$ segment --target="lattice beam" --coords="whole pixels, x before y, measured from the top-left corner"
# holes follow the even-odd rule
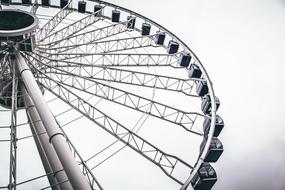
[[[43,39],[44,41],[44,43],[52,43],[52,46],[58,43],[59,43],[59,41],[65,40],[69,41],[72,36],[78,32],[84,29],[98,21],[102,19],[100,17],[96,17],[92,14],[88,14],[87,16],[57,31],[47,36]]]
[[[51,48],[47,47],[39,47],[40,50],[45,51],[49,51],[52,53],[62,53],[68,51],[70,52],[68,53],[90,52],[95,53],[108,53],[126,50],[149,47],[150,46],[155,46],[155,44],[152,38],[152,36],[138,36],[140,37],[125,38],[110,40],[90,42],[88,40],[84,39],[82,43],[77,44],[69,42],[68,40],[68,45],[52,47]]]
[[[55,46],[59,47],[64,46],[80,44],[85,43],[91,43],[108,37],[113,36],[126,31],[127,29],[125,22],[124,22],[117,24],[109,25],[105,27],[99,28],[81,33],[79,34],[69,35],[68,38],[60,38],[56,41],[52,41],[48,40],[45,42],[38,45],[40,46],[46,46],[50,47]],[[93,15],[94,19],[98,18]],[[88,18],[90,17],[86,17],[84,18]]]
[[[100,97],[121,105],[123,105],[132,109],[137,110],[141,112],[147,113],[153,116],[178,125],[182,127],[186,130],[195,134],[202,135],[202,134],[192,130],[193,125],[197,116],[205,117],[203,115],[196,112],[186,112],[158,102],[135,94],[95,81],[91,80],[88,78],[81,77],[65,71],[61,70],[54,70],[51,66],[48,72],[49,73],[45,73],[51,78],[60,83],[86,93]]]
[[[43,54],[50,58],[54,60],[61,61],[73,61],[77,62],[81,64],[87,64],[101,66],[168,66],[181,68],[178,63],[178,58],[176,55],[164,54],[144,54],[110,53],[104,54],[106,53],[95,53],[97,54],[91,53],[50,53],[42,51],[38,51],[38,54]]]
[[[177,157],[164,152],[133,132],[92,105],[54,80],[50,78],[46,75],[42,73],[46,77],[38,79],[39,83],[57,97],[67,103],[72,107],[79,112],[83,114],[92,121],[103,129],[140,154],[152,162],[156,165],[169,177],[174,180],[178,183],[182,185],[185,179],[181,179],[181,175],[177,174],[181,171],[180,170],[185,172],[184,177],[189,175],[193,167],[184,161]]]
[[[195,82],[203,80],[204,79],[190,78],[185,79],[168,76],[165,76],[157,74],[145,73],[144,72],[127,70],[123,69],[106,67],[95,64],[90,65],[77,62],[67,61],[63,61],[65,60],[60,61],[44,56],[41,54],[36,53],[36,55],[39,59],[37,60],[42,60],[41,62],[53,67],[54,69],[58,69],[66,71],[78,76],[87,78],[92,79],[115,82],[134,85],[140,86],[160,89],[181,92],[188,96],[199,97],[193,93],[192,90]],[[42,63],[39,67],[43,67]]]
[[[44,39],[58,26],[67,16],[69,14],[72,12],[72,9],[68,8],[72,5],[72,0],[69,0],[68,4],[63,8],[53,17],[42,27],[37,31],[36,36],[37,40],[42,41]]]

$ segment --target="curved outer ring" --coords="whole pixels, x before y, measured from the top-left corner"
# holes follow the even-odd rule
[[[201,62],[194,52],[179,38],[167,29],[156,22],[138,13],[132,11],[128,9],[114,4],[99,0],[88,0],[91,1],[96,2],[108,6],[127,12],[146,21],[147,21],[152,24],[166,32],[171,37],[176,40],[187,50],[194,56],[198,63],[198,65],[202,71],[205,76],[206,81],[209,88],[209,92],[210,96],[212,109],[211,110],[211,126],[209,132],[207,141],[204,149],[202,153],[197,161],[194,166],[194,168],[191,173],[189,177],[182,187],[181,186],[181,190],[185,190],[188,186],[189,185],[191,180],[197,172],[201,165],[203,163],[207,153],[210,146],[211,140],[213,136],[215,128],[216,112],[216,102],[214,97],[215,97],[213,86],[209,76],[205,68],[201,63]]]
[[[20,12],[26,14],[27,14],[33,17],[34,21],[30,26],[23,28],[15,30],[0,30],[0,36],[5,36],[3,37],[12,36],[19,36],[30,33],[34,31],[38,25],[38,21],[37,17],[36,17],[28,12],[16,9],[5,9],[0,11],[11,11]]]
[[[216,104],[214,90],[212,84],[212,83],[206,70],[199,59],[193,51],[179,38],[170,31],[156,22],[140,14],[123,7],[107,2],[99,0],[88,0],[86,1],[90,1],[101,4],[126,12],[152,24],[153,25],[167,33],[167,34],[178,42],[188,51],[189,51],[196,60],[198,65],[205,77],[206,82],[209,89],[209,93],[211,102],[211,126],[208,135],[207,141],[203,150],[199,157],[194,165],[194,167],[190,175],[183,185],[180,189],[181,190],[186,190],[195,174],[197,173],[205,158],[207,153],[210,146],[211,140],[213,136],[215,128],[216,112]],[[61,7],[52,5],[49,7],[54,7],[59,8]],[[10,3],[17,5],[21,5],[21,3]],[[76,9],[72,8],[70,8],[74,10]],[[93,12],[88,12],[91,13]]]

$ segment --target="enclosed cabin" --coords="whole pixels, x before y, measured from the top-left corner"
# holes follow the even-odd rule
[[[199,67],[200,66],[198,66],[195,64],[191,64],[189,70],[188,74],[189,78],[201,78],[202,74],[202,72]]]
[[[134,29],[135,26],[136,18],[132,16],[128,16],[127,19],[127,28],[130,29]]]
[[[94,16],[99,17],[103,16],[102,15],[102,10],[103,10],[101,5],[94,5]]]
[[[81,0],[82,1],[78,1],[78,12],[83,13],[87,12],[86,11],[86,2]]]
[[[111,18],[112,22],[114,22],[118,23],[120,20],[120,11],[116,10],[112,10],[112,17]]]
[[[191,181],[191,184],[194,190],[210,190],[216,182],[217,181],[217,177],[216,173],[214,169],[209,163],[205,162],[206,163],[203,163],[197,172],[194,176]]]
[[[216,137],[218,137],[224,127],[224,122],[222,118],[218,115],[216,115],[215,128],[213,136]],[[205,118],[203,124],[203,128],[204,134],[208,134],[211,126],[211,118],[207,118],[209,117]]]
[[[144,36],[149,35],[150,34],[151,26],[149,23],[143,23],[142,26],[141,34]]]
[[[32,4],[31,0],[22,0],[22,4],[25,5],[31,5]]]
[[[180,66],[184,67],[188,67],[190,63],[192,58],[190,54],[191,53],[183,52],[180,54],[179,61]]]
[[[205,114],[210,114],[212,109],[211,98],[210,100],[210,95],[205,95],[203,98],[201,105],[202,112]],[[218,98],[216,96],[215,99],[216,105],[216,109],[217,111],[220,105],[220,102]]]
[[[68,3],[68,0],[60,0],[60,8],[64,8]]]
[[[171,40],[170,40],[168,44],[167,52],[170,54],[178,53],[177,52],[179,48],[179,46],[178,42]]]
[[[1,0],[1,4],[5,5],[9,5],[11,1],[12,0]]]
[[[199,81],[196,86],[196,92],[199,96],[203,96],[207,94],[208,94],[209,89],[206,81]]]
[[[210,146],[206,155],[204,159],[205,162],[216,162],[219,158],[223,152],[223,146],[221,142],[217,137],[213,137],[211,140]],[[205,135],[203,140],[200,146],[200,154],[202,153],[205,147],[206,143],[208,139],[208,137],[209,136]]]
[[[50,5],[50,0],[42,0],[41,3],[42,1],[42,6],[49,7]]]
[[[154,40],[157,45],[163,45],[165,40],[166,35],[165,32],[157,31],[155,35],[155,39]]]

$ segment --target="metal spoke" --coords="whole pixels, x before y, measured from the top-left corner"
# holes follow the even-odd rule
[[[91,170],[87,165],[75,147],[63,129],[58,121],[57,122],[60,127],[60,129],[65,136],[67,140],[68,145],[73,154],[74,158],[79,160],[79,161],[81,168],[81,169],[92,189],[98,189],[103,190],[103,188],[95,177],[91,171]]]
[[[196,132],[192,130],[193,125],[198,114],[204,118],[205,116],[196,112],[185,112],[181,110],[173,108],[164,104],[130,93],[104,84],[92,81],[93,83],[88,84],[87,81],[91,81],[90,80],[82,78],[81,82],[77,76],[73,76],[70,80],[63,82],[63,78],[60,76],[54,76],[57,74],[51,73],[50,77],[55,79],[58,82],[65,85],[89,94],[97,96],[130,108],[137,110],[141,112],[145,112],[145,107],[150,106],[151,108],[148,113],[151,115],[160,119],[174,123],[182,127],[186,130],[195,134],[202,135],[201,133]],[[103,93],[106,89],[107,93]]]
[[[55,59],[52,59],[41,54],[36,53],[34,54],[42,60],[35,63],[43,63],[44,60],[47,63],[39,65],[39,67],[47,72],[51,72],[48,68],[53,67],[53,72],[57,72],[54,70],[62,70],[70,72],[74,75],[90,79],[102,80],[106,81],[115,82],[134,85],[167,90],[181,92],[188,96],[199,97],[192,92],[195,81],[201,81],[204,79],[190,78],[185,79],[174,77],[161,75],[129,70],[100,66],[96,64],[89,65],[71,61],[64,61],[66,60],[59,61]],[[47,64],[46,68],[42,67]],[[35,59],[37,59],[33,56],[29,55]]]
[[[53,45],[57,44],[59,40],[60,41],[61,41],[65,39],[69,40],[73,35],[91,25],[100,20],[102,19],[100,17],[96,17],[92,14],[90,14],[85,17],[59,30],[49,35],[42,39],[43,40],[48,43],[52,42]]]
[[[70,36],[67,38],[61,38],[56,41],[53,41],[43,42],[38,46],[47,46],[51,47],[57,45],[58,47],[62,46],[71,45],[69,44],[73,45],[90,42],[94,42],[108,37],[113,36],[126,31],[127,30],[126,23],[127,22],[122,22],[122,23],[110,25],[100,28],[95,29],[90,31],[85,32],[75,35]]]
[[[69,0],[68,4],[63,8],[54,16],[42,27],[38,30],[36,34],[36,38],[40,41],[41,41],[47,37],[62,21],[66,18],[68,14],[72,12],[72,9],[68,8],[72,5],[72,0]]]
[[[86,62],[91,65],[104,66],[170,66],[176,68],[184,68],[180,66],[179,67],[178,60],[179,59],[177,55],[163,54],[140,54],[136,53],[136,54],[132,53],[128,54],[118,53],[108,53],[110,54],[100,53],[95,54],[93,53],[57,53],[51,53],[40,51],[37,53],[46,55],[52,59],[59,61],[64,61],[62,60],[69,61],[73,61],[73,59],[77,59],[79,63],[86,64]]]
[[[82,42],[78,44],[65,45],[61,46],[54,47],[48,48],[50,47],[39,47],[40,50],[61,53],[69,51],[72,53],[77,52],[82,52],[103,53],[108,53],[120,51],[124,50],[128,50],[140,48],[150,47],[156,47],[156,46],[152,38],[154,36],[138,36],[140,37],[123,38],[110,40],[100,41],[91,42],[87,41],[88,42]]]
[[[38,12],[36,16],[40,19],[38,20],[43,20],[48,21],[53,18],[52,16],[48,15],[40,14]],[[76,20],[65,17],[64,20],[63,20],[59,23],[62,24],[64,26],[69,25],[71,21],[72,22],[76,22]],[[39,46],[42,44],[36,44]]]
[[[69,72],[62,70],[58,69],[54,72],[54,68],[48,65],[44,64],[47,67],[49,67],[49,72],[44,74],[46,74],[58,82],[65,85],[76,89],[86,93],[100,97],[119,104],[133,109],[142,112],[146,112],[145,108],[150,106],[149,114],[153,116],[176,124],[182,127],[186,130],[196,134],[201,135],[203,134],[193,131],[192,129],[195,119],[198,115],[202,117],[206,117],[205,116],[196,112],[186,112],[155,101],[149,99],[111,86],[95,81],[85,77],[79,76]],[[38,59],[37,62],[41,62]]]
[[[152,162],[159,167],[165,174],[178,183],[182,185],[185,179],[181,179],[181,177],[177,176],[176,170],[181,167],[187,171],[184,176],[184,177],[189,175],[193,167],[184,161],[177,157],[164,152],[133,132],[92,105],[78,96],[74,93],[70,91],[65,87],[58,83],[54,80],[46,76],[47,77],[38,79],[39,83],[43,86],[53,94],[74,108],[74,109],[83,114],[89,119],[106,131],[137,152]],[[120,138],[126,134],[129,134],[124,138]],[[72,102],[71,100],[77,100]],[[50,89],[53,88],[53,90]]]

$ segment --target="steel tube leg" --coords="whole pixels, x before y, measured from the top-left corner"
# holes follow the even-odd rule
[[[50,176],[53,179],[49,179],[51,185],[60,184],[53,187],[53,190],[73,190],[73,189],[66,175],[65,171],[61,170],[64,168],[60,162],[52,144],[49,143],[49,138],[44,127],[40,117],[35,107],[24,86],[22,88],[22,92],[24,96],[24,100],[26,108],[27,115],[30,121],[30,126],[32,131],[34,135],[34,138],[40,154],[44,167],[48,169],[47,173],[54,172],[56,172],[54,174]]]
[[[15,53],[16,59],[20,74],[24,83],[28,93],[33,101],[42,121],[43,124],[49,136],[49,140],[52,144],[65,171],[72,186],[76,190],[91,190],[91,188],[82,172],[81,171],[66,143],[66,139],[60,130],[51,112],[48,107],[47,103],[46,103],[41,91],[38,86],[36,81],[32,73],[28,67],[24,59],[17,50]]]
[[[59,183],[57,181],[53,174],[53,171],[49,163],[45,153],[42,146],[41,146],[39,138],[37,137],[37,133],[36,133],[34,125],[32,123],[34,122],[30,120],[32,119],[28,119],[29,121],[30,128],[34,137],[33,136],[36,145],[45,171],[47,175],[48,180],[50,185],[52,188],[52,190],[61,190],[59,189],[58,185],[54,185]],[[28,114],[27,112],[27,117],[29,118]]]

